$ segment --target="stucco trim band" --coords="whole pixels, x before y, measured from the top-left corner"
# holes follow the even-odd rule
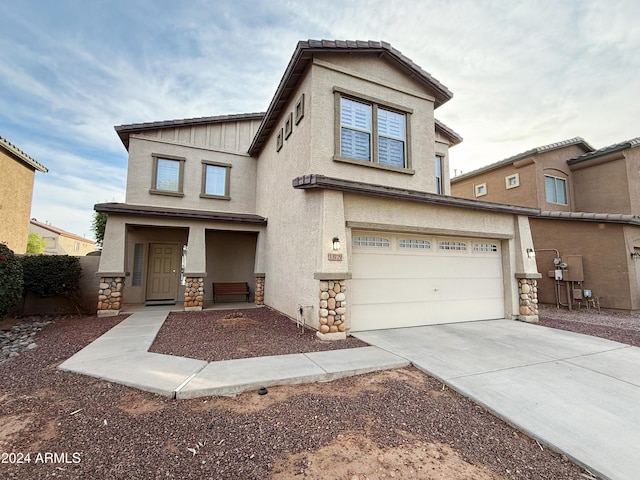
[[[540,209],[536,208],[507,205],[428,193],[414,190],[403,189],[341,179],[314,174],[293,178],[292,187],[299,189],[311,189],[315,188],[335,190],[360,194],[441,205],[478,210],[529,216],[535,216],[540,213]]]

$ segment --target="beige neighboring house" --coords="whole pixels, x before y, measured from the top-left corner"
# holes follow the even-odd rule
[[[40,222],[33,218],[30,221],[29,233],[35,233],[43,237],[45,244],[45,249],[44,254],[51,255],[60,255],[83,256],[96,250],[94,241],[63,230],[46,223]]]
[[[308,325],[340,337],[344,332],[500,318],[538,319],[534,288],[538,275],[535,262],[524,252],[533,246],[528,220],[538,209],[450,197],[448,149],[463,139],[434,118],[434,111],[452,98],[452,93],[440,82],[384,41],[299,41],[266,112],[122,125],[115,128],[129,154],[125,203],[97,204],[95,210],[109,214],[98,275],[102,278],[98,305],[101,315],[116,315],[124,304],[178,303],[188,310],[198,310],[211,301],[213,282],[248,282],[256,304],[265,304],[292,317],[301,315]]]
[[[632,311],[640,311],[640,147],[640,137],[596,150],[580,137],[537,148],[452,178],[452,194],[456,196],[540,208],[542,213],[530,217],[530,222],[538,268],[543,273],[538,294],[540,302],[578,306],[580,296],[584,297],[584,290],[590,290],[602,307]],[[562,280],[556,280],[556,270],[561,270]],[[559,269],[554,262],[554,258],[561,258]]]
[[[36,171],[46,173],[48,169],[4,138],[0,137],[0,193],[0,243],[6,243],[11,250],[18,254],[25,254],[27,246],[34,180]]]

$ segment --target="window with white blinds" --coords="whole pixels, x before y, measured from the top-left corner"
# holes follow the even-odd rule
[[[549,203],[568,205],[567,198],[566,180],[561,178],[547,175],[544,176],[545,183],[545,187],[546,201]]]
[[[156,183],[155,188],[159,190],[175,192],[180,192],[180,161],[167,159],[158,158],[157,162]]]

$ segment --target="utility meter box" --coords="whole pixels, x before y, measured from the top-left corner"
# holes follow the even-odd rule
[[[567,268],[564,274],[564,280],[569,281],[584,282],[583,261],[583,255],[566,255],[564,258],[567,264]]]
[[[559,269],[556,269],[554,272],[554,274],[555,280],[563,280],[563,270]]]

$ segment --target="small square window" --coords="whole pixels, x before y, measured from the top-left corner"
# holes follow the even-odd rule
[[[282,149],[283,145],[283,139],[284,133],[282,128],[281,127],[277,135],[276,142],[276,149],[278,152]]]
[[[229,171],[232,165],[211,162],[207,161],[203,161],[203,173],[201,197],[206,198],[229,199]]]
[[[284,131],[285,139],[288,139],[292,132],[293,124],[293,114],[294,113],[290,112],[287,117],[287,118],[285,122]]]
[[[506,189],[509,189],[514,188],[519,186],[519,173],[515,173],[517,174],[510,175],[505,177],[505,185]]]
[[[487,187],[486,183],[482,183],[482,184],[475,185],[475,196],[478,197],[483,196],[487,194]]]
[[[304,116],[304,99],[305,95],[301,94],[295,106],[295,121],[296,125],[299,123]]]
[[[153,175],[151,193],[178,196],[183,196],[183,180],[184,164],[185,160],[181,158],[176,158],[154,155]]]

